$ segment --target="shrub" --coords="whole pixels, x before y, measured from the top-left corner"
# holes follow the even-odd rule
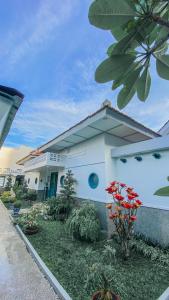
[[[32,190],[29,190],[26,197],[27,197],[27,199],[31,202],[32,201],[36,201],[37,197],[37,195],[36,191]]]
[[[18,224],[21,225],[22,228],[25,233],[27,233],[32,230],[35,232],[37,232],[39,230],[39,226],[38,217],[40,213],[38,209],[36,209],[32,208],[29,212],[22,215],[18,218]]]
[[[81,207],[79,208],[75,208],[72,213],[67,222],[67,227],[69,232],[74,238],[87,241],[91,241],[92,242],[98,240],[100,232],[100,225],[99,220],[97,216],[97,212],[95,207],[93,204],[87,203],[83,203]]]
[[[142,203],[138,198],[140,196],[135,192],[134,192],[133,188],[127,187],[126,184],[121,183],[116,181],[113,181],[106,190],[113,198],[113,203],[110,203],[105,206],[109,209],[109,217],[113,222],[115,226],[117,235],[118,235],[121,246],[121,248],[124,258],[126,259],[129,257],[130,251],[129,245],[134,231],[134,223],[137,219],[136,215],[137,213],[137,209],[141,207]]]
[[[7,181],[5,187],[5,191],[11,191],[12,185],[12,177],[10,174],[7,178]]]
[[[50,217],[51,215],[54,220],[59,220],[63,221],[68,218],[67,217],[69,213],[70,207],[68,203],[64,201],[64,199],[62,197],[58,196],[57,197],[53,197],[47,200],[48,208],[48,214]]]
[[[9,203],[11,198],[11,192],[9,191],[4,191],[2,194],[1,198],[2,202],[7,203]]]
[[[20,200],[16,200],[18,201],[14,202],[14,208],[21,208],[22,203],[21,202]]]

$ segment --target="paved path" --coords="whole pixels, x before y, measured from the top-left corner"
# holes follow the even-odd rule
[[[0,300],[59,300],[53,290],[48,283],[27,251],[24,242],[21,240],[12,224],[10,219],[8,213],[0,201]]]

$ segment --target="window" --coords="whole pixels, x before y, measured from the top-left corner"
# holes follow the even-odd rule
[[[35,178],[35,184],[39,183],[38,182],[38,178]]]
[[[60,184],[63,188],[65,176],[63,174],[60,178]]]
[[[28,178],[28,185],[30,182],[30,178]]]
[[[99,183],[99,178],[97,174],[93,173],[91,174],[90,175],[88,179],[89,186],[93,189],[96,189]]]

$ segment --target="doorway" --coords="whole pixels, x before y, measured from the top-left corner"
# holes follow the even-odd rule
[[[50,178],[50,187],[48,192],[48,196],[51,197],[55,197],[57,192],[57,186],[58,176],[58,172],[52,172]]]

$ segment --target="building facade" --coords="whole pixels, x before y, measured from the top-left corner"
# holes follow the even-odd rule
[[[2,147],[0,150],[0,188],[2,191],[5,187],[7,180],[8,176],[11,175],[12,179],[12,184],[14,184],[16,180],[20,181],[24,179],[24,175],[23,166],[18,166],[16,162],[22,157],[29,154],[32,149],[28,147],[22,146],[21,146],[17,148],[6,147]]]
[[[111,200],[110,196],[106,193],[105,189],[109,182],[115,180],[125,182],[126,184],[135,188],[144,204],[140,211],[141,217],[136,229],[141,233],[165,245],[169,244],[169,201],[164,197],[160,197],[154,196],[154,192],[160,187],[165,186],[165,180],[168,175],[169,157],[169,134],[162,135],[153,131],[129,117],[111,107],[109,103],[105,102],[102,108],[54,139],[43,145],[34,152],[20,160],[17,164],[24,165],[25,178],[30,189],[35,189],[42,200],[55,195],[60,192],[67,169],[71,169],[77,182],[76,185],[76,195],[78,199],[91,201],[97,206],[103,228],[107,228],[108,222],[105,206]],[[164,228],[168,233],[163,237],[161,233]],[[145,224],[145,220],[150,221]]]

